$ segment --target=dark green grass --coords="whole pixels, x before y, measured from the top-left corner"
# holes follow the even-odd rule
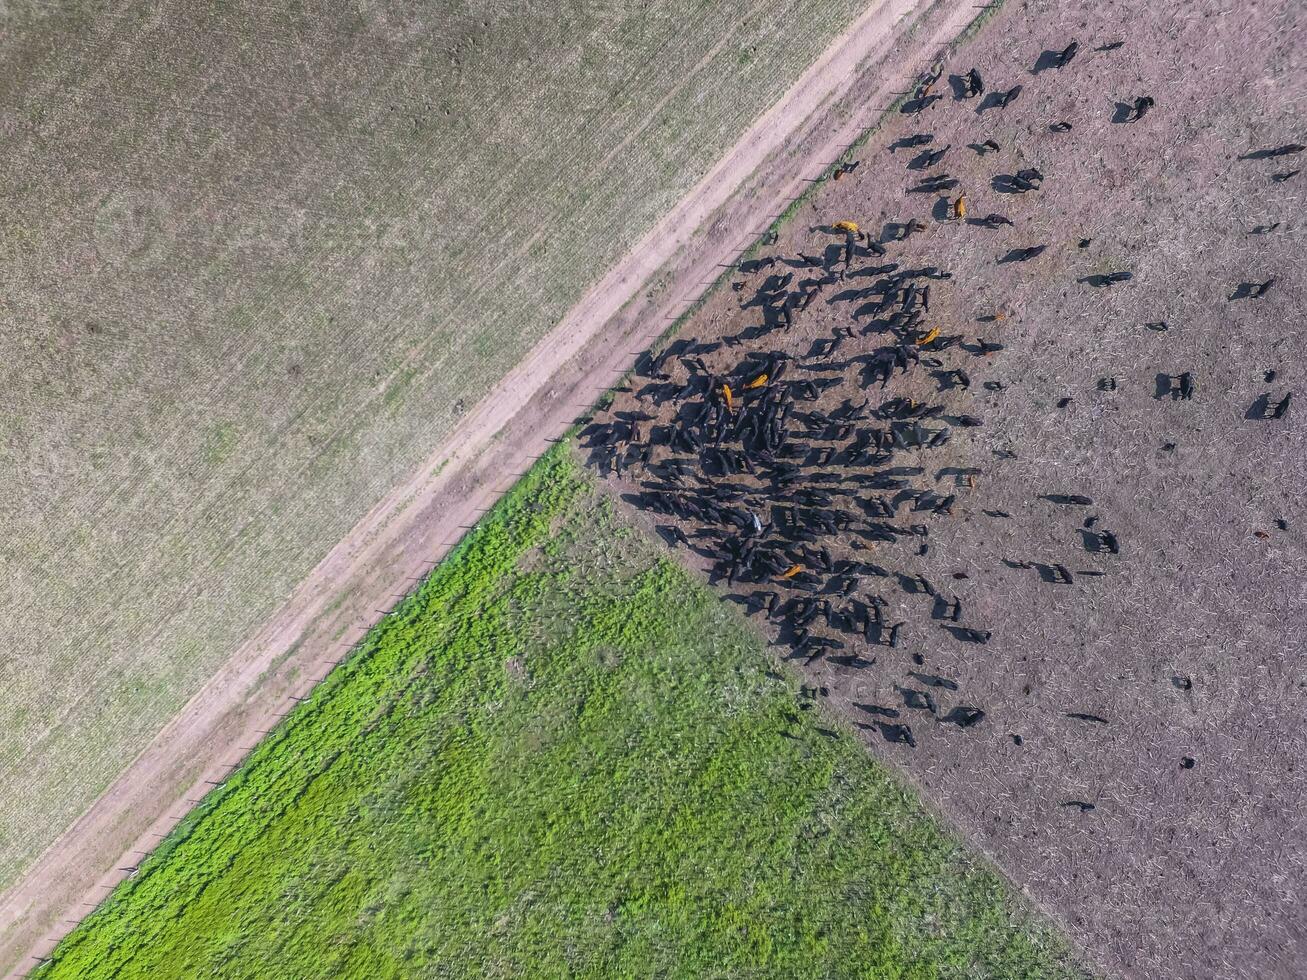
[[[796,698],[795,686],[737,614],[617,519],[562,451],[537,466],[410,600],[373,630],[358,653],[338,670],[59,949],[37,976],[54,977],[850,977],[1079,977],[1061,939],[1020,907],[994,873],[971,858],[845,730]]]

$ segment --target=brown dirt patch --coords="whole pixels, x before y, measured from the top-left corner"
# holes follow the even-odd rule
[[[853,311],[874,297],[835,297],[878,281],[862,275],[828,286],[790,328],[766,329],[755,295],[769,273],[823,274],[778,264],[713,297],[680,335],[703,369],[669,358],[666,380],[643,376],[589,435],[626,437],[633,414],[646,413],[641,439],[662,438],[705,406],[708,374],[742,385],[749,351],[780,351],[792,357],[785,383],[828,377],[840,383],[811,402],[797,394],[789,425],[805,487],[836,492],[830,503],[779,502],[848,512],[850,525],[807,544],[770,532],[760,545],[813,567],[808,552],[825,545],[834,561],[877,564],[843,598],[837,573],[818,572],[813,594],[788,592],[773,576],[742,571],[726,592],[743,603],[757,593],[825,597],[837,615],[807,627],[844,644],[808,666],[813,683],[865,730],[871,748],[897,765],[1111,972],[1146,978],[1300,977],[1307,973],[1305,735],[1306,684],[1299,659],[1307,644],[1307,504],[1302,493],[1307,436],[1299,406],[1278,422],[1245,418],[1263,393],[1304,395],[1303,176],[1272,180],[1303,165],[1303,155],[1246,161],[1246,152],[1306,140],[1300,106],[1304,24],[1293,4],[1145,6],[1139,4],[1015,3],[945,66],[941,101],[874,138],[855,173],[822,189],[767,252],[790,259],[843,241],[816,228],[849,217],[879,235],[884,223],[921,219],[926,230],[852,266],[942,267],[953,278],[933,281],[928,326],[1005,345],[988,357],[956,345],[930,356],[969,372],[971,388],[951,387],[921,364],[880,390],[860,383],[869,356],[891,339]],[[896,395],[942,405],[953,438],[942,450],[900,451],[879,466],[812,462],[809,448],[847,452],[855,439],[805,431],[803,416],[865,397],[872,408]],[[713,456],[658,446],[644,467],[623,444],[622,493],[703,502],[702,486],[738,486],[744,495],[716,503],[765,515],[783,494],[762,477],[716,475]],[[895,494],[868,481],[893,466],[922,466],[909,488],[958,497],[951,517],[911,511],[906,499],[888,524],[927,523],[930,534],[879,542],[862,500]],[[1016,224],[995,230],[944,220],[944,195],[908,193],[925,176],[905,168],[919,150],[888,151],[891,141],[921,131],[950,151],[935,169],[956,176],[975,216],[1000,211]],[[724,576],[729,523],[644,512],[644,520],[690,533],[694,565]],[[869,643],[838,616],[878,592],[887,600],[886,623],[904,622],[897,648]],[[1009,107],[976,112],[981,100],[955,100],[947,79],[975,66],[991,91],[1023,87]],[[993,631],[987,644],[961,640],[929,594],[908,595],[905,578],[920,574],[965,610],[958,626]],[[1116,103],[1148,94],[1157,104],[1139,123],[1113,124]],[[1081,50],[1065,69],[1032,72],[1041,55],[1076,39]],[[1006,194],[999,178],[1029,167],[1046,175],[1040,189]],[[1191,401],[1161,394],[1157,376],[1188,373],[1197,387]],[[808,356],[814,342],[855,326],[836,356]],[[887,742],[881,722],[912,725],[917,747]],[[964,704],[984,709],[984,719],[968,728],[942,720]],[[1241,282],[1276,282],[1261,299],[1230,299]],[[1119,555],[1093,551],[1092,534],[1107,529],[1119,539]],[[1131,281],[1097,289],[1081,279],[1129,269]],[[798,625],[780,615],[764,628],[792,642]],[[1085,494],[1092,506],[1053,502],[1044,494]],[[1001,261],[1012,250],[1044,245],[1029,261]],[[926,687],[915,674],[947,677],[957,689]],[[982,156],[967,146],[989,138],[1002,148]],[[885,419],[861,418],[851,428],[887,428]],[[977,470],[972,489],[950,467]],[[687,461],[684,478],[664,465],[673,457]],[[977,429],[956,424],[964,412],[984,421]]]

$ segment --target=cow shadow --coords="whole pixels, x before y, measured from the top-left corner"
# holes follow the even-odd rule
[[[1258,283],[1246,282],[1240,282],[1234,291],[1228,298],[1230,302],[1251,298],[1257,298],[1264,294],[1263,286],[1269,288],[1270,283]]]
[[[1272,158],[1285,155],[1289,152],[1298,152],[1295,150],[1291,150],[1290,147],[1297,147],[1297,144],[1290,144],[1283,147],[1271,148],[1254,151],[1240,156],[1238,159],[1243,160],[1258,160]]]
[[[1131,122],[1133,117],[1134,109],[1133,105],[1117,101],[1114,104],[1114,110],[1111,122],[1114,124],[1125,124]]]
[[[1102,288],[1110,286],[1122,281],[1129,281],[1133,274],[1127,273],[1127,279],[1123,280],[1116,280],[1105,274],[1096,274],[1082,277],[1076,280],[1079,284],[1086,284],[1096,288]]]
[[[1040,55],[1031,71],[1031,74],[1037,75],[1060,66],[1061,51],[1044,50]]]
[[[935,94],[931,94],[908,100],[901,106],[900,113],[907,115],[915,115],[920,113],[944,97],[941,95]]]

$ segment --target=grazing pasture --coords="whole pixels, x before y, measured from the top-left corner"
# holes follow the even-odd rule
[[[356,651],[63,943],[33,977],[354,976],[562,976],[1084,977],[1062,941],[952,836],[773,660],[737,613],[618,518],[563,447],[542,460],[411,597],[371,631]]]
[[[1151,979],[1307,976],[1307,920],[1299,893],[1307,875],[1303,650],[1307,650],[1307,431],[1301,411],[1307,359],[1302,251],[1304,128],[1300,63],[1307,27],[1296,4],[1163,6],[1098,3],[1007,5],[975,41],[953,52],[856,155],[855,167],[811,193],[771,244],[752,254],[580,436],[593,464],[665,539],[753,617],[854,722],[875,751],[896,763],[1112,972]]]

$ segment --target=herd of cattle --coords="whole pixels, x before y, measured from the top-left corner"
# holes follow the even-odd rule
[[[972,381],[1005,345],[948,331],[931,313],[953,278],[947,269],[894,262],[897,246],[927,228],[924,218],[911,217],[872,235],[850,219],[812,229],[820,254],[769,254],[741,263],[733,288],[754,322],[720,340],[705,344],[683,337],[638,363],[632,392],[582,431],[591,463],[631,487],[627,500],[659,517],[658,531],[670,545],[690,548],[754,615],[766,617],[779,641],[807,665],[822,658],[844,669],[863,670],[877,663],[877,649],[900,647],[906,621],[894,619],[884,594],[899,589],[939,629],[968,644],[988,644],[993,635],[987,626],[969,621],[961,600],[913,567],[912,556],[928,553],[933,522],[948,520],[980,469],[958,464],[960,432],[984,425],[965,401],[977,388],[1002,389],[1000,381]],[[859,705],[887,741],[915,747],[912,714],[968,729],[984,721],[984,708],[968,703],[955,681],[930,671],[918,651],[897,689],[902,705]],[[930,213],[937,220],[995,229],[1013,223],[1004,215],[969,216],[966,195],[948,196],[960,181],[938,169],[956,148],[936,147],[931,133],[897,139],[889,148],[919,150],[906,166],[922,177],[909,191],[939,197]],[[1087,551],[1117,555],[1122,542],[1089,511],[1092,501],[1072,488],[1053,487],[1043,497],[1075,512]],[[1020,97],[1021,86],[987,94],[984,79],[974,70],[949,78],[955,102],[981,98],[980,110],[1002,111]],[[847,313],[846,323],[804,348],[795,345],[796,323],[818,299]],[[992,177],[1005,194],[1037,194],[1046,179],[1036,168]],[[924,79],[901,111],[920,115],[941,99],[939,70]],[[1263,395],[1246,416],[1274,422],[1289,414],[1292,392]],[[1076,578],[1104,573],[1052,564],[1023,563],[1045,581],[1074,586]],[[1192,374],[1159,375],[1159,397],[1192,400],[1197,388]],[[1117,105],[1114,123],[1135,124],[1155,108],[1153,98],[1142,96]],[[1071,71],[1079,49],[1074,42],[1062,50],[1043,53],[1035,71]],[[1125,268],[1081,280],[1089,288],[1110,289],[1133,276]],[[1040,243],[1009,251],[999,263],[1029,262],[1050,247]],[[1231,299],[1258,299],[1275,285],[1270,281],[1238,284]],[[1292,144],[1247,154],[1258,160],[1294,156],[1305,147]],[[989,140],[968,147],[979,158],[1000,148]],[[854,162],[832,172],[837,181],[858,167]],[[1100,717],[1067,711],[1069,717],[1102,724]],[[1067,132],[1071,124],[1050,119],[1050,131]],[[1114,41],[1095,49],[1107,53],[1122,46]],[[1295,176],[1294,171],[1270,175],[1277,182]],[[1115,379],[1103,378],[1099,388],[1114,389]],[[1145,325],[1164,332],[1164,319]]]

